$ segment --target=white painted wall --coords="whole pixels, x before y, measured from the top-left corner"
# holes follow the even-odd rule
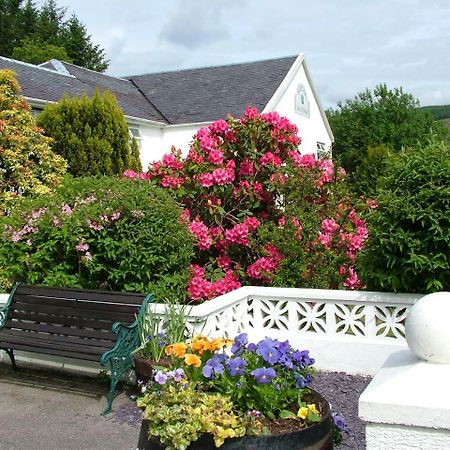
[[[280,99],[271,109],[276,111],[281,115],[289,118],[291,122],[296,124],[299,130],[298,133],[302,140],[299,151],[303,154],[317,154],[317,142],[324,142],[326,148],[330,149],[332,143],[321,114],[320,109],[306,75],[303,63],[297,73],[289,84],[286,90]],[[310,104],[310,113],[309,118],[296,112],[295,109],[295,104],[297,88],[301,83],[305,88],[306,94]]]
[[[163,154],[165,153],[163,145],[163,128],[159,126],[155,125],[140,125],[139,129],[142,135],[142,139],[140,139],[140,157],[142,165],[144,171],[147,171],[149,163],[154,162],[160,160]]]
[[[183,156],[187,156],[190,144],[192,141],[194,136],[199,129],[208,126],[211,122],[205,123],[190,124],[178,125],[174,125],[165,127],[163,135],[163,145],[165,152],[163,153],[169,153],[172,145],[173,145],[178,149],[182,150]]]

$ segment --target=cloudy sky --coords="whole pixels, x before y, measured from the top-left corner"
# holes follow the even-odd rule
[[[268,59],[304,53],[324,107],[335,106],[337,101],[352,97],[358,92],[384,81],[390,87],[401,86],[420,100],[422,105],[439,104],[450,104],[450,0],[220,0],[57,0],[58,5],[68,6],[68,13],[74,12],[86,26],[94,42],[100,44],[106,51],[111,66],[107,73],[119,76]]]

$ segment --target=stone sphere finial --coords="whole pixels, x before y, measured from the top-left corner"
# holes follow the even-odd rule
[[[411,351],[417,356],[422,359],[433,363],[450,364],[450,292],[437,292],[423,297],[416,302],[411,309],[407,317],[405,326],[406,340]]]

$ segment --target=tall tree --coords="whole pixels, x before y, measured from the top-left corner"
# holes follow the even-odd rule
[[[40,39],[54,45],[59,45],[60,35],[64,22],[64,17],[68,8],[58,7],[55,0],[47,0],[41,8],[39,12],[39,16],[37,24],[37,33]]]
[[[109,61],[105,60],[105,51],[99,47],[101,46],[92,44],[91,37],[87,32],[86,28],[77,17],[74,13],[64,25],[61,32],[61,44],[66,50],[69,56],[72,60],[74,64],[93,70],[101,72],[105,71],[107,69]]]
[[[389,89],[385,84],[380,84],[372,91],[368,89],[359,93],[352,99],[348,99],[343,103],[338,103],[338,108],[328,110],[327,115],[335,137],[335,142],[333,148],[333,154],[350,174],[350,178],[357,184],[357,178],[368,175],[359,170],[362,165],[367,167],[371,171],[370,177],[375,183],[377,175],[369,165],[363,163],[367,157],[371,157],[369,149],[384,147],[386,156],[389,150],[397,154],[403,147],[410,147],[434,134],[441,138],[445,137],[446,132],[443,126],[434,120],[431,114],[418,108],[420,102],[410,94],[403,92],[402,88]],[[382,156],[378,151],[378,157]]]
[[[33,1],[31,0],[27,0],[26,4],[25,4],[21,10],[19,18],[20,30],[20,42],[24,39],[34,35],[36,31],[37,24],[38,18],[38,11]]]
[[[21,7],[23,0],[0,0],[0,55],[6,56],[10,56],[12,50],[20,41],[19,19],[21,12]]]

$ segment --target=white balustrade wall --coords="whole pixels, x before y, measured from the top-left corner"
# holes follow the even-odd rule
[[[232,337],[241,332],[248,333],[250,341],[257,342],[267,336],[284,340],[288,339],[294,347],[310,350],[311,356],[316,359],[315,367],[322,370],[341,371],[351,374],[374,375],[390,355],[398,351],[408,348],[405,339],[405,319],[410,308],[422,295],[399,294],[357,291],[256,287],[244,287],[204,303],[187,308],[189,328],[196,333],[201,333],[213,337]],[[161,304],[152,304],[152,309],[163,316],[166,307]],[[0,301],[6,302],[6,294]]]
[[[259,287],[244,287],[188,309],[188,322],[192,331],[214,337],[232,337],[241,332],[248,333],[250,340],[256,342],[267,336],[284,340],[288,339],[294,347],[310,350],[311,356],[316,359],[316,367],[321,370],[342,371],[351,374],[374,375],[382,365],[388,356],[397,351],[407,348],[405,337],[405,319],[410,308],[423,295],[398,294],[361,291],[348,291]],[[154,312],[164,314],[164,306],[155,303],[152,307]]]

